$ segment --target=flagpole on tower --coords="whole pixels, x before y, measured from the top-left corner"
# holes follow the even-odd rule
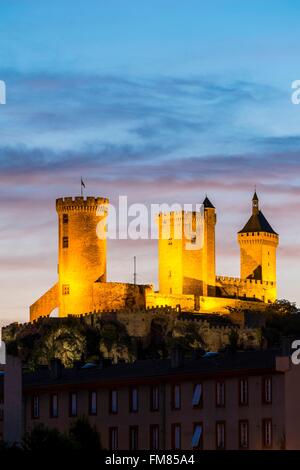
[[[81,176],[81,198],[83,195],[83,188],[85,188],[85,184]]]

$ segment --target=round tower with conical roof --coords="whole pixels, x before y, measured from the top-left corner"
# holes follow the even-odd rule
[[[259,201],[256,190],[252,199],[252,215],[244,227],[238,233],[238,241],[240,248],[240,275],[241,279],[252,279],[258,281],[266,281],[275,285],[275,297],[276,295],[276,251],[279,241],[279,236],[273,229],[259,208]]]

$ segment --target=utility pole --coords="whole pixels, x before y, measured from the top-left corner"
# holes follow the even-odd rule
[[[137,276],[136,269],[136,256],[134,256],[134,285],[136,285]]]

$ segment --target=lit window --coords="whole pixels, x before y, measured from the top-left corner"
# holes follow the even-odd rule
[[[180,409],[181,405],[181,394],[180,385],[174,385],[172,388],[172,408],[176,410]]]
[[[63,248],[68,248],[69,244],[69,239],[66,235],[64,238],[63,236]]]
[[[110,393],[110,413],[117,413],[118,411],[118,394],[117,390],[111,390]]]
[[[50,417],[53,418],[57,418],[58,416],[58,395],[56,394],[52,394],[50,397]]]
[[[263,447],[267,448],[271,448],[272,446],[272,420],[270,419],[264,419],[262,423],[263,443]]]
[[[219,449],[225,449],[225,422],[217,422],[216,425],[216,448]]]
[[[133,412],[137,412],[138,410],[138,389],[135,387],[130,390],[130,411]]]
[[[248,421],[245,420],[241,420],[239,423],[239,447],[242,449],[247,449],[249,446],[249,426]]]
[[[248,405],[248,383],[247,379],[241,379],[239,383],[239,389],[240,405]]]
[[[138,450],[138,426],[130,426],[129,429],[129,445],[130,449],[128,450]]]
[[[223,382],[217,382],[216,385],[216,406],[220,407],[224,407],[225,405],[225,383]]]
[[[71,392],[69,398],[70,402],[69,403],[69,411],[70,417],[76,417],[77,415],[77,393]]]
[[[70,293],[70,286],[67,284],[63,284],[62,287],[62,295],[69,295]]]
[[[36,395],[32,397],[32,418],[35,419],[39,418],[39,396]]]
[[[269,404],[272,403],[272,379],[269,377],[263,379],[263,401],[265,404]]]
[[[92,415],[96,415],[97,413],[97,392],[95,391],[91,391],[89,395],[89,414]]]
[[[157,425],[151,425],[150,428],[150,450],[159,450],[159,426]]]
[[[200,449],[202,448],[203,438],[203,428],[202,423],[197,423],[194,425],[194,429],[192,439],[192,448],[195,449]]]
[[[194,387],[193,397],[192,399],[192,403],[193,407],[200,407],[202,404],[202,384],[196,384]]]
[[[155,386],[151,387],[151,403],[150,407],[151,411],[157,411],[159,408],[159,386]]]
[[[173,424],[172,427],[172,450],[180,450],[181,448],[181,425],[179,424]]]
[[[118,450],[118,428],[116,427],[112,427],[110,428],[109,429],[109,446],[110,450]]]

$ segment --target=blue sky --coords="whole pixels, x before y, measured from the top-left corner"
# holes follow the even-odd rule
[[[1,207],[0,234],[0,281],[4,291],[0,301],[1,317],[26,319],[29,305],[54,282],[56,274],[56,217],[53,199],[65,195],[76,195],[81,174],[86,179],[88,192],[110,197],[114,201],[119,194],[128,194],[130,200],[136,202],[199,202],[207,192],[218,210],[218,274],[239,275],[239,262],[236,232],[248,219],[253,188],[257,185],[263,211],[281,237],[278,271],[280,296],[300,301],[297,283],[300,249],[298,237],[299,188],[300,107],[291,104],[291,82],[300,78],[298,55],[299,43],[298,24],[300,5],[297,1],[212,1],[208,2],[167,0],[80,1],[55,0],[51,2],[12,0],[0,3],[0,78],[7,84],[7,104],[0,107],[0,203]],[[156,282],[156,243],[120,243],[113,244],[110,249],[108,271],[110,280],[132,280],[132,255],[138,255],[139,282]]]

